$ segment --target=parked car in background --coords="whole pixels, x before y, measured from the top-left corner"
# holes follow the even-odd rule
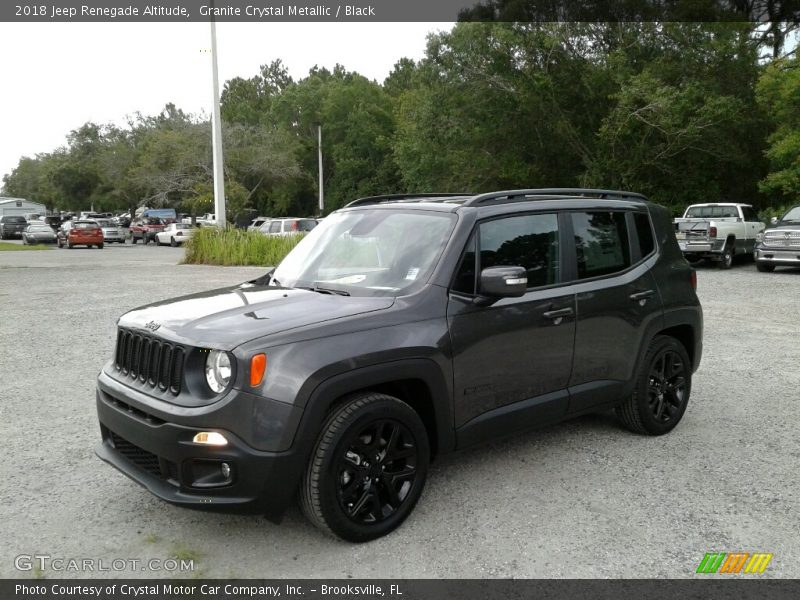
[[[175,208],[162,208],[160,209],[147,209],[141,214],[141,218],[154,217],[161,219],[166,224],[177,221],[177,214]]]
[[[104,239],[106,243],[125,243],[125,235],[120,226],[114,223],[112,219],[95,219],[95,221],[101,228],[103,233]]]
[[[753,255],[757,236],[765,227],[751,205],[730,203],[705,203],[688,206],[683,217],[674,219],[675,235],[686,259],[692,264],[704,259],[710,259],[717,262],[722,269],[731,268],[735,255]]]
[[[52,228],[55,233],[60,226],[62,222],[62,218],[57,215],[49,215],[44,217],[43,222]]]
[[[129,213],[124,213],[111,218],[113,222],[121,227],[126,228],[130,227],[131,219]]]
[[[70,249],[79,246],[96,247],[100,249],[104,248],[104,241],[102,229],[95,220],[77,220],[66,223],[62,228],[58,238],[58,246]]]
[[[22,235],[23,244],[52,243],[56,243],[57,239],[56,234],[50,226],[44,222],[36,222],[28,225]]]
[[[284,218],[272,219],[266,222],[261,226],[260,231],[266,235],[275,236],[282,236],[295,235],[313,230],[318,224],[317,220],[312,218],[291,218]]]
[[[773,218],[772,225],[758,236],[755,251],[756,269],[761,272],[771,272],[778,266],[800,267],[800,205],[795,205],[781,219]]]
[[[217,226],[216,214],[210,213],[205,213],[203,216],[196,219],[196,224],[204,226]]]
[[[164,230],[166,224],[162,219],[155,217],[143,217],[131,223],[130,230],[131,240],[134,245],[140,240],[147,244],[155,239],[156,234]]]
[[[179,246],[192,237],[196,228],[189,224],[181,223],[172,223],[167,225],[163,231],[155,234],[155,238],[157,245],[169,245],[173,247]]]
[[[253,220],[247,228],[248,231],[259,230],[264,223],[271,219],[268,217],[258,217]]]
[[[0,239],[7,239],[17,237],[21,238],[23,233],[28,225],[27,221],[24,216],[14,215],[5,215],[0,218]]]

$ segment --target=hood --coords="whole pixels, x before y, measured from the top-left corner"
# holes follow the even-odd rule
[[[800,231],[800,222],[795,222],[791,223],[781,224],[771,226],[764,231],[764,233],[776,231]]]
[[[135,309],[122,316],[117,323],[121,327],[140,329],[184,344],[229,350],[247,341],[301,327],[390,308],[395,298],[342,296],[297,289],[287,289],[246,284],[235,286],[162,301]]]

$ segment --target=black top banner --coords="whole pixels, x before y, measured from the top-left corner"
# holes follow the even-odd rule
[[[265,0],[59,0],[23,2],[0,2],[0,22],[177,22],[214,20],[228,22],[386,22],[519,21],[562,22],[573,21],[598,22],[630,21],[708,21],[797,22],[800,17],[800,0],[457,0],[320,0],[305,2]]]

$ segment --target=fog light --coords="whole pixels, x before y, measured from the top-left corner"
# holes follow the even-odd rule
[[[223,446],[227,445],[227,439],[221,434],[217,432],[199,432],[194,436],[193,441],[195,443],[216,446]]]
[[[231,466],[227,463],[223,462],[220,467],[222,476],[227,480],[230,478],[231,472]]]

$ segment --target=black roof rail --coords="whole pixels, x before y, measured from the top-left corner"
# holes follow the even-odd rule
[[[475,195],[472,193],[412,193],[408,194],[389,194],[366,197],[357,199],[344,206],[349,207],[380,203],[383,202],[390,202],[407,200],[418,201],[426,199],[434,200],[439,199],[443,200],[448,198],[463,197],[470,197]]]
[[[532,196],[574,196],[591,197],[601,199],[616,199],[648,201],[644,195],[636,193],[623,191],[586,188],[542,188],[538,189],[526,189],[510,190],[486,193],[475,196],[466,201],[462,206],[475,206],[498,199],[506,198],[508,202],[525,200]]]

